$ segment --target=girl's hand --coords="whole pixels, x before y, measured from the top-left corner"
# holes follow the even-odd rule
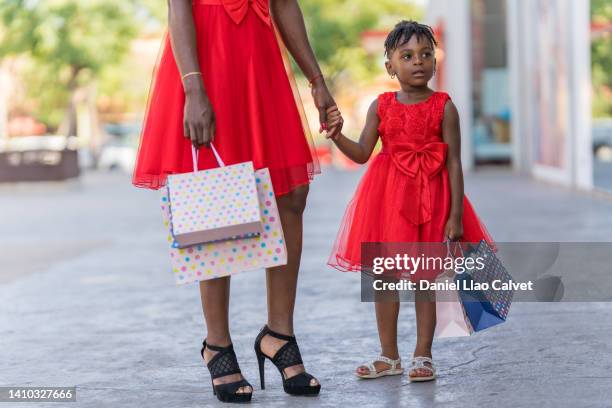
[[[184,126],[184,136],[191,141],[194,147],[198,148],[202,146],[210,147],[210,145],[214,139],[216,127],[215,115],[211,104],[206,94],[202,88],[195,90],[191,90],[185,93],[184,118],[183,122]]]
[[[332,106],[326,110],[327,116],[328,125],[331,130],[327,132],[326,137],[328,139],[337,140],[341,132],[343,125],[343,119],[340,112],[336,106]]]
[[[463,229],[462,222],[461,218],[452,218],[452,217],[448,219],[445,228],[445,238],[454,241],[459,240],[463,235]]]

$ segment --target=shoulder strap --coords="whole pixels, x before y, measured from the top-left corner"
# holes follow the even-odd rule
[[[437,96],[437,103],[440,104],[441,108],[444,109],[446,102],[451,99],[449,94],[445,92],[441,91],[438,91],[436,92]]]
[[[433,113],[433,117],[436,128],[440,128],[444,118],[444,112],[447,101],[451,99],[448,93],[444,92],[437,92],[434,100],[432,105]]]
[[[388,107],[395,96],[394,92],[386,92],[379,95],[378,98],[377,114],[381,120],[386,116],[386,114]]]

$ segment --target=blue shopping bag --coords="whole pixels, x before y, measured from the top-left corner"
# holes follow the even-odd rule
[[[480,331],[504,322],[506,318],[502,318],[486,298],[483,291],[467,290],[460,289],[459,293],[462,305],[474,331]],[[457,275],[455,279],[460,288],[469,287],[473,279],[471,275],[466,273]]]
[[[458,285],[460,298],[467,316],[475,331],[480,331],[499,324],[505,322],[511,304],[514,291],[510,289],[496,290],[491,287],[491,283],[496,279],[505,284],[513,279],[486,242],[482,240],[475,248],[471,247],[463,256],[475,258],[479,257],[484,265],[483,269],[475,269],[469,272],[456,275],[455,280]],[[476,284],[488,283],[490,288],[483,290],[473,290]]]

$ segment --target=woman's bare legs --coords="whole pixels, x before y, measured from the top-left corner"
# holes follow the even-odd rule
[[[297,278],[301,258],[302,242],[302,217],[309,188],[306,184],[297,188],[287,194],[277,198],[280,219],[283,226],[288,255],[288,263],[284,266],[267,269],[268,326],[274,331],[285,334],[293,335],[293,316],[297,284]],[[203,308],[208,332],[207,340],[211,345],[228,346],[231,342],[228,320],[230,281],[229,277],[200,282],[200,289]],[[272,357],[285,342],[267,335],[262,342],[262,351]],[[285,369],[286,376],[291,377],[304,371],[303,365],[296,365]],[[218,378],[214,383],[219,384],[237,381],[243,377],[239,374]],[[205,356],[207,362],[214,356],[214,352],[206,349]],[[238,391],[250,392],[249,387],[243,387]],[[319,384],[314,379],[312,385]]]
[[[206,321],[207,333],[206,339],[208,344],[225,347],[231,343],[228,320],[230,285],[230,277],[225,277],[200,282],[200,291],[204,316]],[[239,381],[243,378],[241,374],[232,374],[212,380],[215,385]],[[206,348],[204,354],[205,361],[208,362],[217,353]],[[251,387],[241,387],[236,393],[248,393],[252,392]]]
[[[273,331],[292,336],[294,332],[293,323],[293,317],[296,294],[298,274],[301,259],[303,223],[302,219],[309,189],[308,184],[296,188],[287,194],[277,197],[277,202],[287,248],[288,261],[287,265],[267,269],[267,283],[268,327]],[[261,345],[262,350],[267,356],[272,356],[287,342],[268,335],[263,338]],[[284,370],[287,378],[292,377],[304,371],[303,365],[290,366]],[[311,385],[315,386],[319,383],[313,379]]]

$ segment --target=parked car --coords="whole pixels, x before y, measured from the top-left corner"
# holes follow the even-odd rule
[[[141,124],[132,122],[130,123],[110,123],[105,125],[104,129],[108,136],[107,142],[102,146],[100,155],[98,161],[98,166],[100,169],[113,170],[120,170],[129,173],[133,171],[135,161],[138,147]]]
[[[603,161],[612,161],[612,119],[594,119],[592,127],[592,138],[593,152],[596,159]]]

